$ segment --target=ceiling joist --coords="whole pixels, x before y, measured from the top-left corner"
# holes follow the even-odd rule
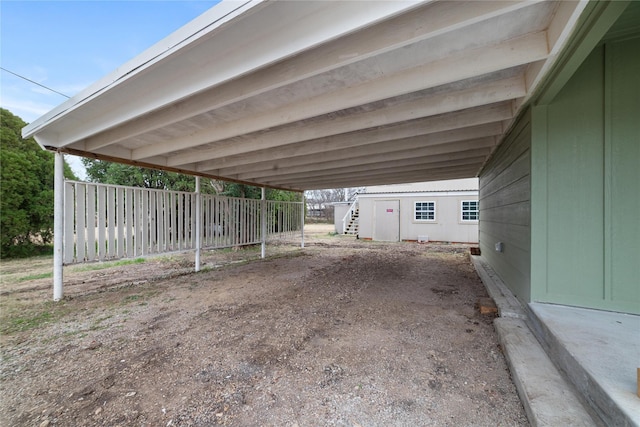
[[[258,185],[299,190],[474,177],[550,69],[584,7],[586,1],[454,1],[360,2],[311,0],[303,2],[246,2],[241,4],[225,1],[82,93],[25,128],[24,136],[34,136],[41,145],[82,155]]]

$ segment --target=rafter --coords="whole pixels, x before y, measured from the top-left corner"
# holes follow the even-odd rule
[[[261,70],[235,79],[226,84],[216,85],[193,96],[188,99],[158,110],[153,115],[145,114],[116,128],[106,130],[83,140],[84,149],[89,151],[98,149],[124,140],[231,104],[341,67],[448,32],[455,31],[490,18],[532,6],[536,2],[522,1],[484,1],[482,2],[434,2],[412,10],[359,32],[354,33],[338,41],[326,43],[312,50],[296,56],[285,62],[279,62]]]
[[[329,92],[296,103],[294,108],[289,105],[229,122],[180,138],[147,145],[133,150],[132,159],[137,160],[174,151],[177,146],[184,149],[223,140],[245,134],[283,125],[333,112],[411,93],[530,63],[545,58],[548,53],[547,41],[545,31],[508,40],[497,44],[464,51],[437,61],[402,71],[354,86]]]
[[[499,122],[511,117],[511,107],[507,104],[500,104],[486,109],[473,109],[448,115],[416,120],[382,129],[374,128],[365,131],[348,133],[335,136],[331,138],[321,138],[283,146],[277,150],[261,149],[249,152],[225,157],[221,159],[204,162],[199,162],[196,166],[198,170],[225,169],[233,173],[238,173],[234,168],[250,164],[252,168],[261,166],[270,167],[273,161],[277,165],[284,159],[295,156],[312,155],[339,149],[351,148],[355,149],[376,143],[444,132],[462,128],[466,128]]]
[[[475,177],[481,165],[468,165],[470,166],[451,167],[447,167],[429,170],[419,169],[421,170],[398,173],[393,173],[369,174],[363,177],[353,178],[348,177],[301,180],[295,183],[299,188],[307,190],[312,189],[328,188],[353,187],[372,185],[402,183],[450,179],[465,177]]]
[[[279,162],[268,164],[263,163],[257,164],[249,164],[231,169],[210,169],[202,172],[234,176],[256,170],[277,169],[287,169],[304,165],[308,166],[330,161],[339,163],[349,161],[351,165],[357,164],[359,158],[367,156],[377,156],[386,157],[400,151],[402,157],[408,151],[416,151],[420,150],[434,154],[440,154],[460,148],[476,148],[476,144],[486,144],[495,145],[496,136],[500,134],[497,130],[501,125],[488,124],[481,127],[474,127],[435,134],[422,137],[415,137],[372,144],[366,147],[366,150],[352,149],[347,148],[319,153],[314,155],[306,155],[290,157]]]
[[[491,150],[491,146],[463,151],[446,153],[438,155],[414,156],[410,156],[396,160],[388,161],[384,160],[380,161],[371,160],[367,160],[354,166],[345,166],[341,167],[337,166],[332,162],[326,162],[316,165],[312,171],[306,170],[295,172],[288,170],[270,171],[260,171],[263,173],[246,174],[238,175],[238,179],[251,180],[289,182],[304,178],[319,177],[329,175],[334,176],[345,173],[351,173],[370,172],[383,169],[417,167],[424,167],[435,164],[443,166],[456,166],[461,162],[482,163]]]

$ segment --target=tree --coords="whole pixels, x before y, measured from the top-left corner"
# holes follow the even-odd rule
[[[53,192],[54,158],[53,154],[44,150],[31,138],[26,140],[21,137],[21,130],[26,124],[23,120],[5,109],[0,109],[0,257],[8,257],[29,256],[39,253],[43,245],[51,243],[53,226]],[[65,161],[64,166],[64,176],[70,179],[77,179]]]
[[[307,203],[310,205],[314,212],[314,216],[320,217],[328,220],[333,218],[334,207],[331,203],[346,201],[352,201],[363,188],[340,188],[334,189],[310,190],[306,192],[307,198]]]
[[[81,160],[86,168],[88,181],[100,183],[177,191],[195,191],[195,177],[176,173],[121,164],[85,158]],[[201,192],[205,194],[215,194],[224,196],[257,199],[261,199],[261,188],[244,184],[216,180],[204,179],[201,184]],[[266,198],[270,200],[297,201],[301,199],[299,193],[280,190],[267,189]]]
[[[176,173],[153,169],[145,168],[93,159],[83,158],[82,161],[86,169],[89,182],[139,187],[143,188],[195,192],[195,177]]]

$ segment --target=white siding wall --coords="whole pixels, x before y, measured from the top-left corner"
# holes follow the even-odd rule
[[[366,239],[374,239],[374,205],[376,200],[400,200],[400,240],[417,241],[419,236],[427,235],[430,241],[478,243],[478,221],[461,221],[461,202],[468,200],[478,200],[478,192],[448,192],[446,193],[427,193],[411,195],[361,195],[359,199],[360,207],[360,226],[359,237]],[[414,204],[421,201],[435,201],[436,217],[435,221],[416,221],[414,215]]]
[[[334,203],[334,220],[335,232],[339,234],[343,233],[344,218],[348,211],[352,202],[346,203]]]

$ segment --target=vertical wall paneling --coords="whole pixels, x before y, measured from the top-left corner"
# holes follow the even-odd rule
[[[141,254],[144,256],[149,254],[149,193],[141,190]]]
[[[162,191],[155,191],[154,194],[155,201],[153,209],[155,213],[155,242],[156,252],[160,253],[164,252],[163,244],[163,237],[164,229],[163,231],[164,221],[163,216],[162,195]]]
[[[142,248],[142,228],[142,189],[135,189],[134,192],[135,201],[134,222],[135,232],[134,230],[135,242],[134,241],[135,247],[134,251],[135,256],[139,256],[143,255]]]
[[[116,190],[116,210],[117,214],[116,223],[117,229],[116,238],[116,242],[117,258],[123,258],[125,254],[125,220],[124,222],[125,214],[125,197],[124,188],[118,187]]]
[[[85,246],[86,228],[85,224],[86,218],[86,185],[79,183],[75,183],[76,205],[76,262],[82,262],[86,260],[86,244]]]
[[[194,249],[196,242],[196,208],[197,198],[191,193],[144,189],[100,184],[66,181],[64,186],[65,216],[64,249],[63,260],[67,263],[134,257],[151,254]],[[201,243],[203,248],[219,248],[258,244],[262,241],[262,211],[264,206],[265,229],[269,238],[289,238],[299,232],[302,223],[300,219],[302,204],[298,202],[265,201],[206,195],[201,195]]]
[[[98,260],[103,261],[106,257],[106,244],[105,246],[106,237],[106,187],[102,186],[97,187],[98,204],[97,202],[98,210],[98,219],[97,223],[98,235]]]
[[[87,185],[87,196],[86,200],[87,204],[87,261],[94,261],[96,258],[96,242],[97,226],[98,224],[96,218],[96,193],[97,187],[94,185]]]
[[[548,184],[547,160],[548,156],[547,121],[548,112],[546,105],[532,107],[532,130],[531,159],[531,167],[532,171],[531,178],[531,300],[540,300],[540,295],[548,292],[547,285],[548,281],[547,264],[547,210]]]
[[[127,188],[125,192],[125,211],[126,215],[125,222],[126,225],[125,230],[125,235],[126,257],[135,257],[134,242],[134,220],[135,214],[134,193],[131,188]]]
[[[640,257],[638,250],[640,239],[640,222],[638,218],[640,211],[640,34],[634,37],[613,41],[605,45],[605,90],[606,94],[604,123],[605,129],[605,186],[606,190],[605,211],[608,219],[605,223],[605,300],[626,311],[640,314]]]
[[[176,194],[177,206],[176,217],[177,215],[177,227],[176,231],[177,237],[177,249],[182,250],[184,246],[184,212],[183,208],[184,204],[184,196],[181,194]]]
[[[532,300],[640,314],[640,265],[637,249],[640,238],[640,224],[636,217],[640,209],[640,122],[638,114],[640,110],[640,37],[628,37],[618,40],[611,40],[597,46],[547,105],[534,107],[533,114],[532,171]]]
[[[75,254],[75,217],[74,213],[75,209],[75,197],[74,190],[75,192],[74,184],[67,181],[64,186],[65,202],[64,227],[64,233],[65,237],[64,242],[64,263],[70,263],[74,262]]]
[[[167,252],[172,251],[171,240],[171,224],[172,210],[171,197],[170,193],[166,192],[164,194],[164,204],[166,212],[164,217],[165,219],[165,247]]]
[[[116,220],[115,213],[116,212],[115,205],[115,194],[116,192],[114,187],[107,187],[107,225],[108,223],[107,232],[108,239],[107,252],[107,256],[110,258],[114,258],[116,254],[115,241],[116,241],[115,230],[115,224]]]

